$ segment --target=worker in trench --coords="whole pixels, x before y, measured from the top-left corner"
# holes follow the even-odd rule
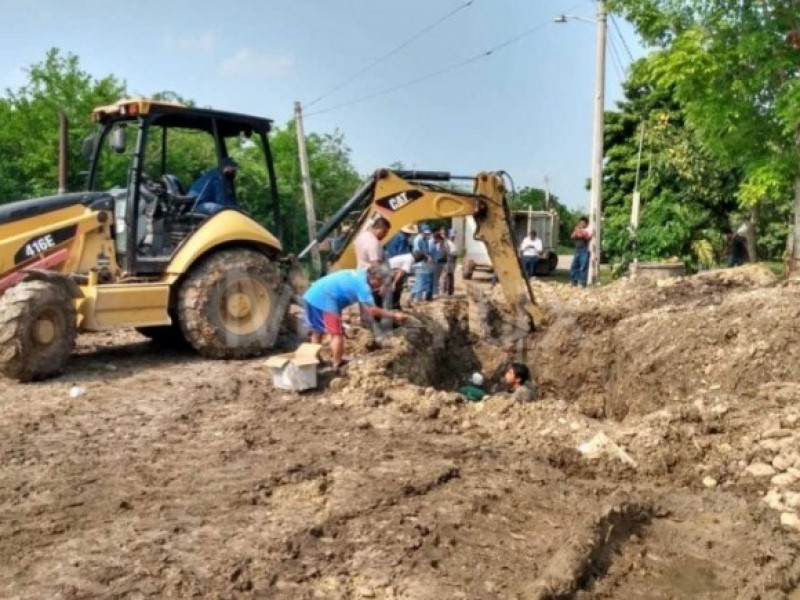
[[[537,391],[532,382],[529,367],[523,363],[513,361],[504,375],[503,380],[513,400],[518,403],[527,403],[532,402],[538,399]]]
[[[373,319],[388,319],[398,323],[406,322],[408,316],[400,311],[386,309],[376,306],[374,296],[376,291],[381,297],[392,283],[391,269],[385,264],[375,264],[363,269],[348,269],[335,272],[325,276],[313,283],[303,296],[305,324],[310,328],[312,343],[321,343],[323,335],[329,334],[333,369],[338,371],[345,363],[344,358],[345,340],[342,319],[342,313],[345,308],[356,303],[361,304],[363,314]]]

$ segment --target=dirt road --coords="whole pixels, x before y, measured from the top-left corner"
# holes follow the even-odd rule
[[[495,382],[508,358],[504,348],[470,331],[470,313],[463,301],[439,302],[418,315],[425,327],[397,331],[380,349],[358,356],[345,377],[322,376],[322,391],[301,395],[274,390],[260,361],[212,362],[154,346],[133,332],[83,337],[67,377],[25,386],[0,381],[4,409],[0,424],[0,561],[0,598],[466,598],[787,598],[800,580],[800,537],[790,522],[800,493],[794,473],[800,430],[798,359],[788,343],[797,336],[795,290],[754,272],[737,280],[679,284],[674,288],[623,286],[589,295],[561,286],[535,285],[551,314],[550,327],[529,340],[529,359],[544,395],[538,403],[520,407],[498,393],[481,403],[465,405],[451,389],[473,368],[482,368]],[[606,442],[588,456],[576,448],[590,440]]]

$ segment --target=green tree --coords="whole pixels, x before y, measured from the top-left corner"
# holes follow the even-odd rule
[[[344,135],[337,131],[332,134],[311,133],[306,135],[306,145],[317,217],[319,225],[330,218],[358,187],[361,179],[351,162],[349,149],[344,142]],[[271,144],[278,181],[278,190],[280,198],[281,227],[285,249],[296,253],[308,243],[308,229],[305,218],[295,126],[292,120],[285,127],[276,129],[271,136]],[[266,178],[264,165],[254,147],[235,155],[241,166],[236,189],[243,191],[249,185],[262,185]],[[272,221],[272,211],[264,207],[249,205],[250,209],[264,222],[276,226]]]
[[[735,2],[725,0],[612,0],[611,7],[622,14],[636,26],[644,41],[659,48],[648,62],[650,81],[670,88],[683,110],[686,124],[692,128],[703,148],[726,167],[742,174],[736,196],[742,207],[760,209],[764,204],[775,217],[784,213],[780,207],[795,200],[795,240],[800,236],[800,87],[797,65],[800,61],[798,8],[794,0],[763,0],[759,2]],[[794,243],[796,252],[800,252],[800,243]]]
[[[3,158],[0,164],[0,202],[54,193],[57,187],[58,125],[58,110],[64,111],[70,122],[68,189],[82,189],[84,182],[81,173],[85,168],[80,152],[81,141],[91,130],[90,114],[93,107],[117,101],[125,92],[125,85],[112,76],[96,79],[81,69],[78,57],[71,54],[64,56],[56,49],[50,49],[42,62],[31,66],[28,72],[28,82],[18,90],[6,90],[5,96],[0,99],[0,154]]]
[[[635,254],[645,261],[677,256],[689,263],[707,263],[714,259],[709,244],[722,251],[722,231],[728,227],[737,207],[735,196],[739,180],[737,172],[727,167],[701,146],[695,131],[685,120],[682,108],[669,84],[662,84],[649,78],[650,57],[634,63],[624,87],[625,100],[618,104],[619,111],[607,113],[605,142],[607,162],[604,172],[604,253],[613,261],[625,263]],[[635,241],[630,230],[632,196],[638,171],[641,200],[640,222]],[[639,144],[643,131],[645,135],[640,165]]]
[[[57,187],[58,111],[63,110],[70,120],[68,188],[72,190],[84,189],[86,165],[80,153],[81,143],[94,127],[90,120],[91,110],[97,106],[111,104],[126,96],[125,85],[113,76],[95,78],[81,69],[78,57],[71,54],[64,56],[56,49],[51,49],[42,62],[32,66],[28,72],[28,82],[17,90],[7,90],[0,104],[0,203],[54,193]],[[281,219],[276,223],[269,202],[263,202],[268,180],[260,139],[228,140],[230,154],[241,164],[237,181],[237,193],[244,206],[271,231],[282,232],[284,246],[289,251],[296,251],[305,246],[308,240],[300,183],[297,146],[293,121],[271,133],[271,145],[277,174]],[[361,180],[350,160],[350,152],[340,131],[332,133],[309,133],[306,140],[318,219],[324,221],[349,198]],[[217,160],[212,145],[196,143],[197,133],[173,131],[169,141],[169,172],[180,174],[185,179],[197,176]],[[152,94],[152,98],[195,106],[194,102],[175,91],[162,91]],[[128,157],[120,156],[119,161],[127,161]]]
[[[573,211],[568,208],[562,203],[557,195],[551,193],[549,199],[549,208],[557,212],[559,219],[559,238],[561,246],[572,246],[572,241],[570,235],[582,213],[578,211]],[[547,192],[543,189],[531,187],[522,187],[511,200],[512,208],[516,210],[525,210],[529,208],[533,210],[540,211],[544,210],[548,202],[547,197]]]

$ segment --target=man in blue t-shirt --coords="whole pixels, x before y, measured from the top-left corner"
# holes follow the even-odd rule
[[[382,264],[359,270],[351,269],[338,271],[325,276],[313,283],[303,296],[304,304],[305,321],[311,330],[311,343],[321,343],[323,334],[328,333],[331,337],[331,347],[333,368],[337,369],[342,365],[345,343],[342,322],[342,312],[345,307],[360,302],[366,314],[376,319],[389,318],[401,324],[408,316],[399,311],[386,310],[375,306],[373,291],[382,290],[391,280],[391,273],[388,266]]]

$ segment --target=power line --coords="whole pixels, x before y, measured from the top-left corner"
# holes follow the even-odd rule
[[[472,5],[477,0],[466,0],[465,2],[418,32],[388,52],[380,56],[369,63],[364,67],[331,88],[306,105],[305,108],[309,108],[317,103],[327,96],[335,92],[344,87],[374,67],[405,48],[425,34],[453,16]]]
[[[621,41],[629,57],[631,62],[635,61],[634,57],[620,28],[616,19],[612,13],[611,20],[615,30]]]
[[[625,80],[624,69],[620,55],[618,49],[614,40],[614,35],[608,37],[610,44],[612,58],[612,62],[613,62],[621,81]]]
[[[459,62],[391,87],[385,88],[350,101],[312,112],[304,116],[309,117],[329,112],[343,108],[414,85],[438,76],[454,71],[493,54],[515,43],[548,25],[550,21],[548,20],[532,27],[480,53]],[[573,10],[577,4],[569,9]]]

